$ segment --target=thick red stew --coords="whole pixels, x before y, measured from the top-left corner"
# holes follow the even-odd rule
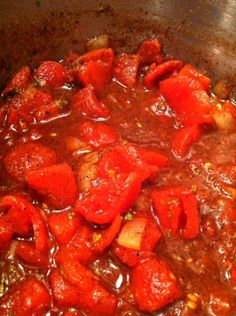
[[[115,54],[112,48],[101,47],[81,55],[71,51],[62,61],[44,61],[34,70],[24,66],[16,73],[1,93],[0,122],[0,172],[0,312],[1,316],[52,315],[70,316],[83,315],[142,315],[181,316],[208,315],[219,316],[236,314],[236,107],[228,100],[229,89],[222,81],[213,86],[208,75],[190,65],[164,55],[159,41],[155,39],[143,41],[135,54],[123,53]]]

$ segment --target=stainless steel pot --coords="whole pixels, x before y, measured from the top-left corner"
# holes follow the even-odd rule
[[[69,0],[20,0],[0,0],[0,88],[9,77],[10,73],[20,66],[26,64],[33,66],[41,60],[46,59],[59,59],[69,50],[83,51],[84,40],[92,36],[104,33],[112,35],[114,48],[121,50],[135,50],[139,42],[144,39],[150,37],[160,38],[167,53],[208,71],[215,80],[222,78],[228,80],[235,86],[236,80],[236,0],[225,1],[221,0],[108,0]]]

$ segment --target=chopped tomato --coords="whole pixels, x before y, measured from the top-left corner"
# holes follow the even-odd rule
[[[96,187],[92,188],[92,189],[89,195],[80,200],[78,200],[75,206],[76,211],[82,215],[89,221],[99,224],[104,224],[112,222],[116,215],[126,212],[132,205],[138,196],[141,188],[141,183],[140,176],[132,171],[129,175],[120,175],[114,178],[106,180],[101,180]]]
[[[81,221],[81,217],[72,210],[73,211],[68,211],[60,213],[56,213],[52,214],[48,217],[48,224],[51,231],[53,235],[56,239],[59,244],[61,245],[65,245],[70,241],[77,231],[80,225]]]
[[[77,189],[75,177],[73,172],[69,165],[65,163],[61,164],[53,165],[52,166],[38,169],[39,170],[27,171],[25,179],[29,187],[33,189],[43,196],[46,202],[51,205],[57,208],[64,208],[75,203],[76,198],[77,194]]]
[[[158,190],[152,192],[152,197],[155,211],[160,221],[161,225],[168,237],[175,237],[179,232],[182,227],[183,227],[182,235],[184,239],[193,239],[197,237],[199,233],[200,226],[200,222],[199,218],[197,201],[193,193],[183,188],[172,188],[174,189]]]
[[[106,85],[111,81],[112,77],[112,67],[114,59],[114,54],[111,48],[104,48],[93,51],[89,52],[81,56],[78,60],[77,76],[81,83],[85,86],[90,85],[94,88],[97,93],[101,93]]]
[[[7,171],[10,175],[18,180],[23,180],[27,171],[29,170],[31,171],[36,170],[42,167],[47,167],[55,164],[57,160],[57,156],[56,152],[48,147],[42,145],[37,143],[24,143],[15,147],[5,156],[4,163],[5,167]]]
[[[191,65],[186,65],[180,70],[179,75],[180,76],[186,76],[190,78],[191,79],[198,81],[202,86],[202,88],[206,91],[210,90],[209,89],[210,83],[211,83],[210,78],[203,74],[202,72]]]
[[[178,299],[181,295],[181,291],[178,283],[174,275],[169,267],[166,262],[159,260],[156,258],[150,258],[142,262],[132,270],[131,282],[132,288],[134,295],[135,300],[139,307],[141,311],[151,312],[157,310]]]
[[[26,264],[31,266],[40,268],[45,269],[47,269],[48,265],[48,255],[41,251],[36,249],[35,245],[31,242],[23,241],[18,241],[16,248],[16,256]]]
[[[50,306],[50,301],[51,301],[49,292],[45,285],[37,279],[32,277],[28,277],[28,278],[22,281],[5,296],[4,297],[0,305],[5,305],[5,312],[7,309],[8,315],[12,315],[11,314],[19,316],[44,314]]]
[[[80,128],[82,134],[87,142],[92,145],[96,147],[100,146],[101,145],[109,144],[114,142],[117,140],[117,136],[114,130],[109,125],[102,123],[98,123],[100,124],[89,122],[85,122],[87,123],[82,124]]]
[[[53,87],[60,87],[64,85],[65,84],[66,76],[65,69],[63,65],[61,63],[53,61],[44,61],[35,72],[35,77],[41,87],[47,85]]]
[[[207,93],[203,89],[201,84],[197,81],[195,81],[190,78],[186,76],[178,76],[176,77],[167,79],[161,82],[160,83],[160,91],[166,100],[172,110],[176,116],[176,119],[181,122],[185,126],[190,126],[196,124],[205,124],[203,123],[212,124],[211,110],[210,99]]]
[[[12,226],[9,222],[4,220],[4,218],[0,218],[0,252],[3,251],[5,251],[9,246],[11,242],[12,237],[14,232]]]
[[[161,51],[161,43],[156,39],[150,39],[142,42],[138,50],[137,55],[141,57],[142,64],[147,65],[154,63],[159,58]]]
[[[1,96],[5,96],[12,92],[18,92],[18,93],[26,89],[30,82],[31,78],[31,72],[29,67],[23,67],[17,72],[7,86],[3,91]]]
[[[170,60],[157,65],[154,63],[150,66],[146,75],[144,78],[144,84],[147,88],[151,89],[160,78],[171,73],[175,71],[179,71],[182,67],[183,65],[182,61],[178,60]]]
[[[191,146],[192,145],[198,141],[201,136],[201,130],[199,126],[200,125],[191,125],[193,126],[186,127],[179,130],[178,130],[174,136],[172,143],[172,149],[174,153],[177,157],[182,157],[187,153]]]
[[[165,156],[156,151],[147,149],[142,147],[137,147],[136,145],[136,149],[140,158],[149,164],[155,166],[159,168],[163,168],[169,166],[170,163],[168,158]]]
[[[140,63],[141,59],[139,56],[135,55],[131,55],[123,53],[124,54],[121,54],[116,57],[114,66],[113,71],[114,75],[118,82],[119,82],[129,88],[131,88],[135,86],[137,80],[137,76]]]
[[[86,116],[93,118],[108,118],[110,115],[109,111],[103,103],[98,100],[95,94],[94,88],[90,85],[88,85],[88,86],[82,89],[78,92],[72,97],[72,108],[78,112],[80,112]]]

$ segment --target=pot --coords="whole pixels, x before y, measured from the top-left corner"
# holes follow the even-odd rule
[[[22,1],[12,0],[10,6],[7,0],[0,0],[0,48],[0,88],[9,78],[11,73],[21,66],[26,64],[33,67],[42,60],[53,59],[60,59],[69,50],[83,51],[85,39],[93,36],[106,33],[112,37],[113,47],[117,50],[134,51],[142,40],[151,37],[158,37],[163,44],[165,52],[207,71],[215,80],[224,79],[235,85],[236,79],[236,41],[235,37],[236,31],[236,2],[232,0],[225,1],[215,0],[199,0],[195,1],[183,0],[148,0],[144,1],[120,0],[108,0],[96,1],[92,0],[80,1],[75,0],[65,1],[61,0],[53,1],[42,0]]]

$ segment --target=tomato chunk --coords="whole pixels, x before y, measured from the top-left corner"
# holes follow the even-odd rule
[[[117,81],[129,88],[131,88],[135,86],[137,80],[137,76],[140,63],[141,59],[139,56],[135,55],[131,55],[123,53],[124,54],[121,54],[116,57],[113,71],[115,78],[116,76]]]
[[[161,43],[156,39],[150,39],[142,42],[138,50],[137,55],[141,57],[141,60],[143,64],[148,65],[154,63],[159,58],[161,51]]]
[[[5,156],[4,160],[4,164],[7,171],[11,176],[18,180],[23,180],[27,171],[30,170],[36,170],[42,167],[47,167],[55,164],[57,160],[57,156],[56,152],[48,147],[42,145],[37,143],[25,143],[15,147]]]
[[[182,61],[178,60],[170,60],[157,65],[155,63],[151,65],[145,77],[144,78],[144,83],[145,87],[149,88],[149,89],[153,88],[156,82],[162,77],[175,71],[179,71],[182,67],[183,65]]]
[[[164,230],[168,237],[175,237],[183,227],[182,235],[184,239],[193,239],[197,237],[199,233],[200,225],[200,221],[198,211],[198,206],[196,198],[193,193],[183,188],[173,188],[171,189],[161,190],[157,190],[152,192],[152,198],[154,206],[155,211],[157,215]]]
[[[65,211],[67,212],[57,213],[53,214],[48,217],[48,224],[51,231],[53,235],[56,239],[59,244],[61,245],[65,245],[70,241],[77,231],[79,227],[81,222],[81,218],[79,215],[72,211]]]
[[[73,172],[69,165],[65,163],[61,164],[58,164],[32,171],[28,171],[25,178],[27,183],[30,188],[35,190],[41,195],[42,195],[47,203],[57,208],[64,208],[75,203],[76,198],[77,194],[77,189],[75,177]]]
[[[178,157],[182,157],[187,153],[191,146],[192,145],[198,141],[201,136],[201,130],[199,126],[198,125],[195,125],[187,127],[178,130],[174,136],[172,143],[172,149],[174,154]]]
[[[72,106],[74,110],[92,118],[108,118],[110,115],[109,111],[103,103],[98,100],[95,94],[94,88],[90,85],[87,86],[75,94],[72,99]]]
[[[48,255],[41,251],[36,249],[35,245],[31,242],[23,241],[18,241],[16,248],[16,254],[18,258],[26,264],[32,266],[44,269],[47,269],[48,265]]]
[[[188,77],[184,76],[178,76],[174,78],[170,78],[160,82],[160,89],[161,93],[164,97],[179,121],[185,126],[188,126],[196,124],[205,124],[203,123],[212,124],[210,99],[206,92],[203,89],[201,85],[198,81],[195,81]]]
[[[109,144],[114,142],[117,140],[117,136],[114,130],[109,125],[102,123],[98,123],[100,124],[89,122],[85,122],[87,123],[82,124],[80,128],[82,134],[87,142],[92,145],[96,147],[100,146],[101,145]]]
[[[186,76],[192,79],[197,81],[201,84],[203,89],[208,92],[211,81],[210,78],[203,74],[202,72],[191,65],[186,65],[180,70],[179,75],[180,76]]]
[[[23,67],[17,72],[7,86],[3,91],[1,96],[5,96],[12,92],[20,92],[26,89],[31,79],[31,72],[29,67]]]
[[[157,310],[178,299],[181,295],[181,291],[178,283],[174,275],[169,267],[166,263],[155,258],[149,258],[134,268],[132,272],[131,282],[132,288],[134,295],[135,300],[138,305],[140,310],[150,312]]]
[[[141,188],[141,183],[140,176],[135,173],[131,173],[128,175],[123,174],[114,179],[102,180],[100,181],[97,187],[94,187],[89,195],[80,200],[78,200],[75,206],[76,211],[82,215],[89,221],[99,224],[104,224],[112,222],[116,215],[126,212],[132,205],[138,196]]]
[[[21,282],[14,288],[8,293],[4,296],[0,304],[5,307],[9,315],[13,314],[21,316],[28,315],[33,315],[37,313],[41,313],[41,314],[45,313],[50,306],[50,295],[45,285],[41,282],[35,278],[29,276],[29,278]]]
[[[94,88],[97,93],[101,93],[106,85],[111,81],[112,77],[112,67],[114,59],[114,53],[112,49],[108,48],[103,48],[93,51],[89,52],[81,56],[78,60],[77,76],[81,83],[85,86],[90,85]]]
[[[65,69],[63,65],[61,63],[53,61],[44,61],[35,72],[35,77],[41,86],[47,85],[53,87],[59,87],[64,85],[65,84],[66,76]]]

